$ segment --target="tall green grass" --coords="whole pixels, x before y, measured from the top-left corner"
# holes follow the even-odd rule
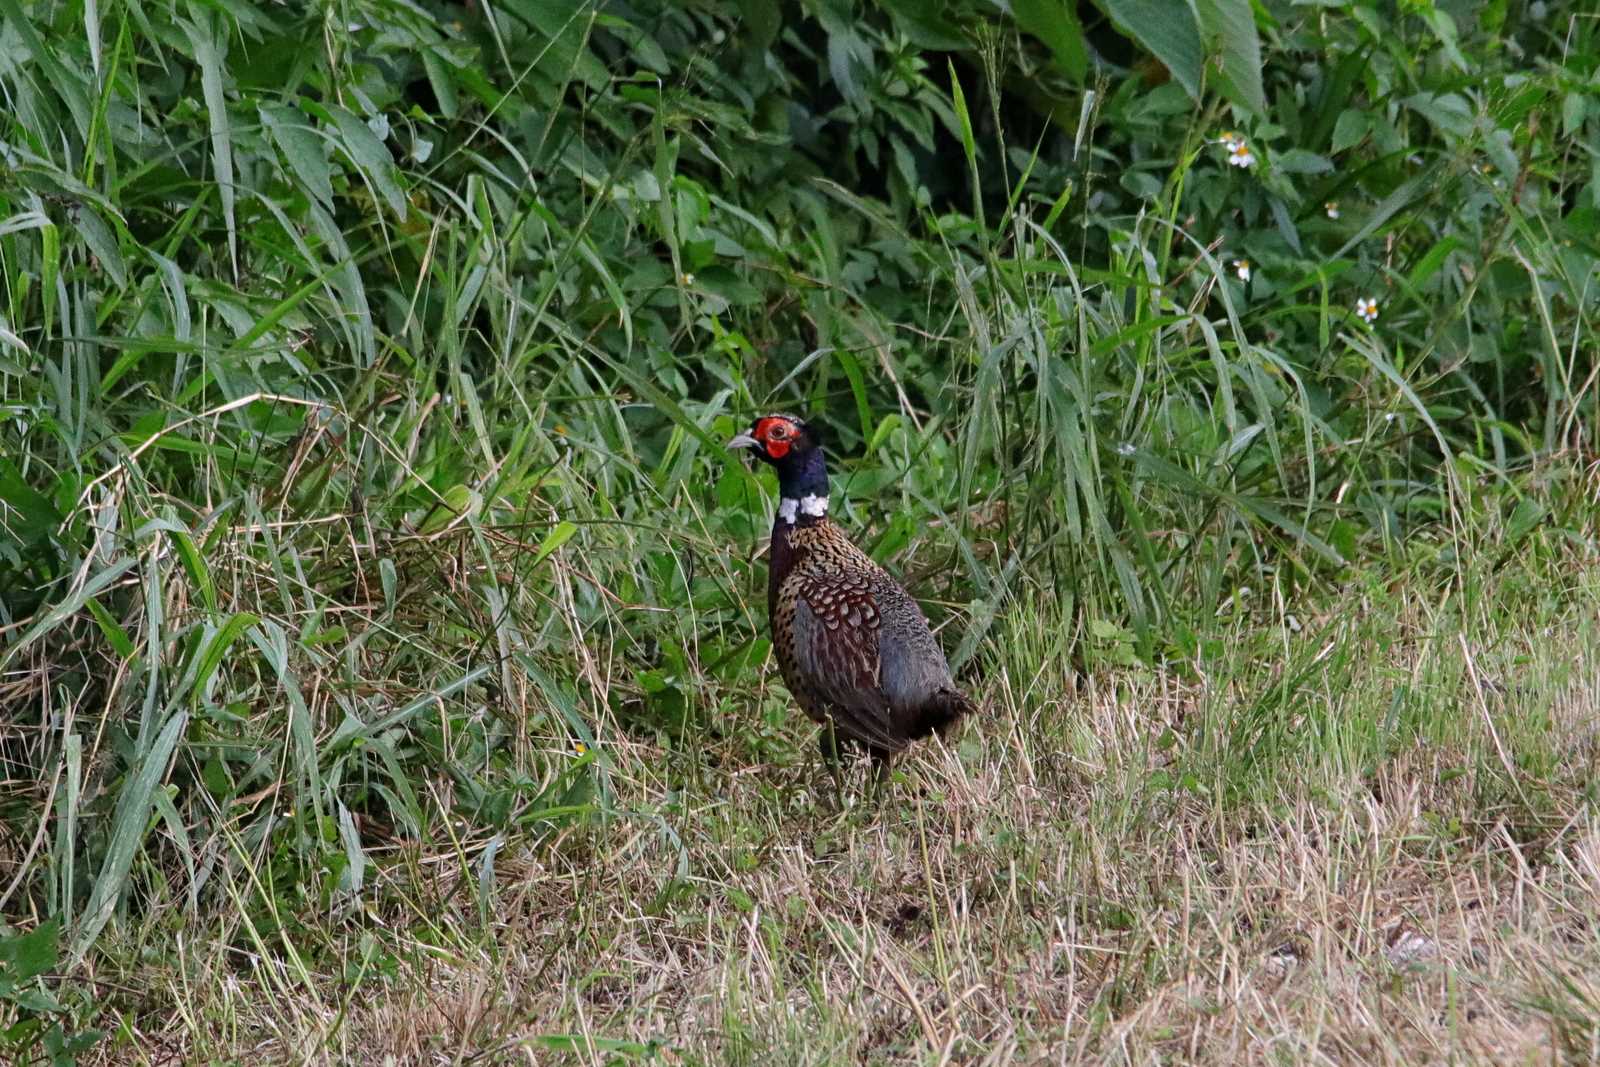
[[[401,5],[372,2],[323,9],[10,3],[0,72],[0,669],[4,912],[18,928],[57,923],[59,969],[172,941],[187,916],[216,915],[230,944],[282,963],[284,989],[314,990],[305,959],[326,949],[324,926],[384,905],[426,921],[395,883],[417,849],[460,869],[487,927],[509,844],[576,849],[604,824],[673,842],[676,805],[720,766],[789,773],[805,746],[767,664],[760,552],[773,489],[720,448],[753,412],[797,407],[833,430],[842,520],[929,603],[954,661],[983,690],[1019,610],[1049,622],[1027,647],[1076,671],[1200,669],[1220,651],[1216,612],[1279,621],[1376,574],[1398,573],[1428,596],[1481,596],[1498,560],[1592,552],[1595,259],[1593,21],[1555,6],[1546,19],[1273,9],[1263,68],[1268,118],[1107,66],[1041,101],[1018,88],[1044,47],[1029,31],[975,8],[938,33],[889,3],[846,26],[820,8],[775,4],[776,25],[740,16],[739,5]],[[1354,766],[1382,759],[1378,725],[1289,716],[1287,692],[1328,667],[1309,653],[1251,680],[1257,703],[1207,719],[1194,749],[1237,795],[1250,792],[1248,750],[1275,767],[1305,756],[1309,728],[1331,733]],[[5,1004],[71,1031],[70,1016],[0,989]],[[1254,146],[1255,167],[1228,166],[1224,126]],[[618,787],[660,759],[664,794]],[[1375,326],[1352,310],[1366,296],[1381,302]],[[663,897],[689,869],[681,845]]]

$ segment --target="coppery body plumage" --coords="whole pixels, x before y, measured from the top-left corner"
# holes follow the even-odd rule
[[[955,686],[944,657],[918,605],[888,573],[850,541],[841,528],[827,516],[827,484],[821,449],[809,427],[788,415],[758,419],[749,433],[735,438],[732,447],[750,447],[779,470],[781,502],[772,528],[768,604],[774,645],[784,682],[808,716],[824,726],[823,749],[829,751],[835,738],[858,744],[884,762],[912,741],[953,724],[972,705]]]

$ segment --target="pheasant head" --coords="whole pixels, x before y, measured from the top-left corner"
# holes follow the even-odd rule
[[[828,481],[820,431],[794,416],[778,414],[757,418],[746,433],[741,433],[728,442],[728,447],[749,449],[757,459],[774,467],[778,475],[780,496],[779,519],[792,525],[801,517],[820,519],[826,515],[828,506]]]

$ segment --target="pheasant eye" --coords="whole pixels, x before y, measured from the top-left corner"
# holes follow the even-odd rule
[[[782,439],[788,436],[788,429],[784,424],[778,423],[771,428],[769,432],[770,437],[778,439]]]

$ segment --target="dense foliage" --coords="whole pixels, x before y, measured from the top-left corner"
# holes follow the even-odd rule
[[[1592,489],[1582,483],[1600,410],[1594,333],[1600,229],[1600,22],[1563,3],[1197,3],[1194,27],[1166,25],[1146,3],[664,2],[101,3],[0,0],[0,761],[0,908],[60,927],[62,968],[92,954],[112,917],[235,908],[234,936],[265,950],[312,914],[356,915],[370,894],[374,839],[435,840],[460,818],[480,839],[471,859],[488,894],[496,851],[623,808],[670,837],[674,797],[618,794],[630,764],[665,752],[676,789],[692,790],[708,764],[797,761],[803,732],[768,679],[759,558],[772,486],[720,448],[753,413],[780,408],[812,413],[832,430],[844,520],[942,616],[953,663],[974,673],[1019,606],[1059,620],[1079,669],[1203,663],[1219,604],[1293,610],[1371,563],[1404,561],[1445,587],[1462,555],[1592,537]]]

